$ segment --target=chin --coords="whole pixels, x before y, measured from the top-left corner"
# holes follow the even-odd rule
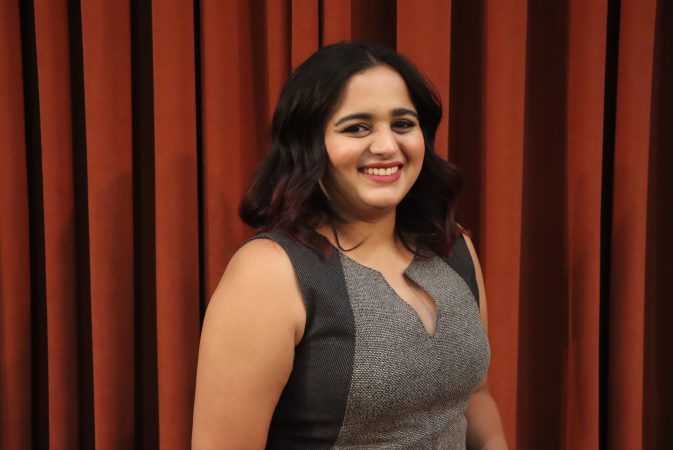
[[[365,204],[372,208],[383,211],[395,208],[398,206],[402,199],[378,199],[370,201],[366,201]]]

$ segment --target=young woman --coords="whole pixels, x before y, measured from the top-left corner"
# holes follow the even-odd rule
[[[461,183],[458,172],[434,153],[434,136],[441,117],[441,103],[427,81],[407,59],[393,51],[371,43],[351,42],[323,47],[293,72],[286,82],[273,119],[271,153],[260,166],[241,205],[241,218],[260,232],[233,256],[209,305],[204,324],[199,357],[193,431],[194,449],[421,449],[506,448],[500,419],[486,382],[490,353],[486,331],[486,306],[480,269],[470,240],[454,221],[455,198]]]

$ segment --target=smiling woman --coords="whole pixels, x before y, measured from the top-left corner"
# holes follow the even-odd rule
[[[387,210],[394,210],[413,186],[421,170],[425,148],[422,132],[418,124],[418,117],[402,77],[388,66],[380,65],[355,75],[347,83],[337,109],[327,123],[325,134],[325,145],[330,165],[322,185],[332,208],[342,220],[348,222],[374,214],[378,215]]]
[[[434,136],[441,117],[441,104],[427,81],[405,57],[380,46],[361,41],[325,46],[301,65],[287,80],[273,118],[271,153],[259,168],[241,205],[241,218],[260,232],[234,255],[213,296],[205,318],[199,357],[193,432],[193,448],[271,449],[392,448],[465,449],[468,441],[477,448],[506,449],[497,408],[488,391],[487,376],[490,354],[485,321],[486,304],[480,270],[471,242],[454,221],[455,198],[462,182],[456,169],[434,153]]]

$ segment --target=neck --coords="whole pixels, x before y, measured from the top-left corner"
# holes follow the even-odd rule
[[[342,248],[349,249],[357,246],[358,252],[364,251],[364,252],[379,248],[392,248],[397,246],[397,237],[395,232],[396,218],[396,212],[394,209],[378,217],[364,220],[353,219],[334,223],[334,227],[338,237],[338,241]],[[332,241],[335,237],[334,232],[330,229],[330,235]]]

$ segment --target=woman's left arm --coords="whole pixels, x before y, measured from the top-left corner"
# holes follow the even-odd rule
[[[468,448],[484,450],[508,450],[500,416],[494,399],[490,393],[486,377],[483,382],[471,396],[465,415],[467,420],[468,428],[467,432]],[[487,315],[487,304],[485,294],[484,283],[481,268],[472,242],[468,235],[464,237],[473,260],[479,293],[480,312],[484,327],[488,330]]]

